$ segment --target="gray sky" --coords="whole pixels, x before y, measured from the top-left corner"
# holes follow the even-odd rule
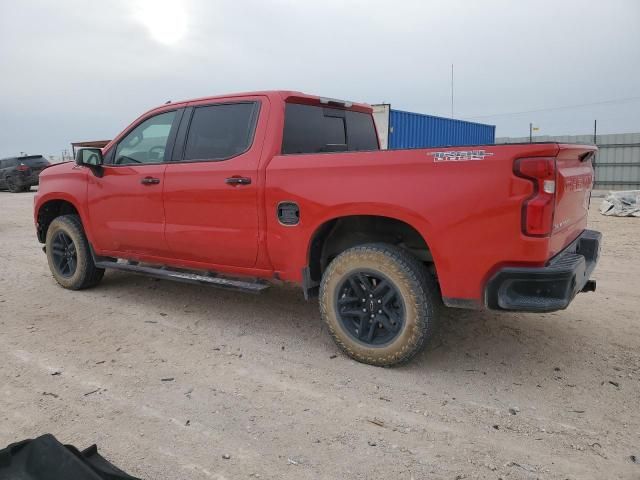
[[[338,1],[264,0],[260,1],[174,0],[48,0],[0,0],[0,157],[25,152],[57,155],[73,141],[112,138],[143,111],[169,101],[246,90],[289,89],[371,103],[390,102],[394,108],[450,116],[450,65],[455,64],[455,116],[497,125],[497,136],[526,136],[530,120],[540,128],[539,134],[574,134],[591,132],[596,117],[601,133],[640,131],[640,0],[546,0]],[[487,115],[587,104],[629,98],[635,99],[552,111],[492,116]]]

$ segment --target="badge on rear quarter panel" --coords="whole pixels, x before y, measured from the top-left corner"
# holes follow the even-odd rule
[[[433,156],[433,160],[435,163],[444,162],[450,162],[473,161],[482,160],[487,157],[494,155],[494,153],[483,150],[472,150],[450,151],[431,152],[429,154]]]

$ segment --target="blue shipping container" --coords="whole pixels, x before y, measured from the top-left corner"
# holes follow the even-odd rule
[[[389,105],[376,105],[374,109],[374,116],[381,141],[381,147],[391,149],[426,148],[435,147],[495,144],[495,126],[465,121],[391,109]]]

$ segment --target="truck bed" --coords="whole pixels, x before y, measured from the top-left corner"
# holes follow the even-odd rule
[[[596,147],[553,143],[533,143],[529,144],[481,145],[464,147],[276,156],[268,163],[266,175],[266,207],[269,212],[284,197],[299,204],[302,213],[299,227],[281,233],[272,220],[267,236],[271,259],[278,259],[274,268],[286,278],[293,265],[303,264],[307,255],[306,246],[318,227],[333,218],[348,215],[379,215],[402,220],[414,226],[427,242],[433,258],[443,297],[480,304],[482,297],[482,288],[491,274],[503,264],[543,266],[559,251],[574,240],[585,228],[592,174],[590,154]],[[514,160],[526,157],[550,157],[556,159],[558,180],[553,233],[545,237],[530,237],[522,233],[522,204],[535,190],[530,182],[514,174]]]

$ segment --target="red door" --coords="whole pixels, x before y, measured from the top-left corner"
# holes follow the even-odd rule
[[[247,101],[208,105],[197,105],[185,112],[183,124],[189,124],[189,129],[176,144],[178,154],[173,156],[178,160],[167,164],[164,185],[164,205],[166,220],[165,235],[173,257],[180,260],[199,262],[211,265],[242,267],[251,267],[255,265],[258,251],[258,180],[257,175],[264,125],[258,125],[258,115],[261,124],[266,123],[266,107],[256,99]]]
[[[145,118],[135,126],[115,145],[106,154],[102,178],[89,173],[87,194],[89,214],[95,249],[102,252],[118,252],[125,258],[130,254],[161,257],[170,255],[164,234],[164,224],[163,191],[166,165],[165,160],[165,150],[171,149],[169,139],[174,136],[178,121],[176,111],[167,111]]]
[[[165,165],[128,166],[105,166],[102,179],[89,174],[88,195],[89,215],[96,249],[103,251],[143,254],[154,256],[167,256],[168,250],[164,235],[164,217],[162,193]]]

